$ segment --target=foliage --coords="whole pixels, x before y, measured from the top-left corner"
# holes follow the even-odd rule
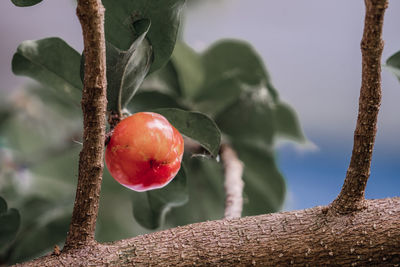
[[[110,241],[146,232],[140,225],[150,229],[179,225],[223,217],[224,206],[223,169],[218,155],[220,142],[231,144],[244,164],[245,197],[244,216],[272,212],[280,209],[285,198],[285,182],[275,162],[274,142],[281,137],[301,142],[305,139],[294,111],[280,99],[276,90],[258,53],[247,42],[236,40],[225,40],[217,42],[200,54],[181,41],[176,42],[183,0],[157,0],[119,1],[103,0],[106,10],[105,30],[106,34],[108,112],[127,113],[143,111],[154,111],[163,115],[183,134],[201,148],[197,152],[185,151],[184,166],[174,180],[165,188],[143,193],[132,192],[116,183],[105,169],[96,235],[99,241]],[[81,114],[79,104],[82,87],[84,57],[59,38],[48,38],[36,41],[25,41],[18,48],[13,58],[12,67],[15,74],[29,76],[43,85],[32,87],[10,99],[11,106],[3,105],[0,114],[0,130],[5,139],[3,147],[10,155],[7,171],[0,173],[5,182],[0,185],[0,193],[12,201],[13,206],[20,208],[22,219],[21,228],[13,244],[9,245],[8,255],[3,255],[2,261],[14,262],[31,258],[47,251],[55,244],[62,244],[71,214],[77,171],[77,160],[81,137]],[[36,1],[12,1],[29,4]],[[134,221],[129,212],[133,208]],[[25,181],[19,182],[25,174]],[[1,159],[2,165],[7,160]]]
[[[390,57],[388,58],[386,62],[386,66],[397,78],[400,82],[400,51],[398,51],[398,52],[394,54]]]

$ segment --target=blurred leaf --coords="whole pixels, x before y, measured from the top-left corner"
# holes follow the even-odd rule
[[[207,87],[203,88],[200,95],[194,99],[195,104],[195,108],[209,115],[214,117],[225,109],[232,104],[237,101],[242,92],[242,86],[238,80],[235,77],[231,78],[222,79],[212,84],[207,85]]]
[[[117,111],[121,111],[130,101],[138,88],[149,71],[152,59],[152,49],[145,37],[150,27],[150,21],[146,19],[135,22],[135,25],[141,24],[141,29],[140,34],[127,51],[122,51],[115,47],[111,43],[107,43],[106,51],[107,53],[107,88],[108,110]]]
[[[182,108],[182,105],[178,104],[177,99],[170,96],[171,95],[164,94],[160,92],[154,91],[143,91],[145,92],[140,92],[136,94],[132,101],[128,104],[128,110],[134,113],[143,111],[147,111],[155,109],[164,108]]]
[[[279,171],[276,164],[273,150],[268,150],[259,146],[246,144],[241,142],[234,142],[233,146],[239,156],[245,167],[243,177],[245,185],[244,192],[245,199],[244,204],[243,216],[255,215],[269,213],[277,211],[282,207],[285,197],[286,188],[284,179],[282,175]]]
[[[114,0],[102,0],[106,10],[105,19],[105,26],[106,40],[121,50],[127,50],[136,38],[137,34],[133,26],[133,22],[142,19],[149,19],[152,25],[147,36],[153,49],[154,57],[154,61],[151,67],[151,72],[161,68],[167,62],[171,55],[174,48],[178,32],[180,21],[180,12],[185,0],[154,0],[150,1],[146,0],[120,0],[117,5]]]
[[[48,38],[35,41],[25,41],[19,45],[16,52],[13,57],[12,62],[12,70],[17,75],[24,75],[30,77],[47,86],[56,90],[60,97],[67,98],[73,101],[73,103],[79,103],[81,95],[82,84],[79,73],[80,63],[80,55],[64,41],[58,38]]]
[[[158,91],[162,93],[170,95],[175,97],[181,95],[180,85],[179,84],[176,70],[170,60],[165,66],[158,70],[152,73],[146,77],[139,90],[140,91]]]
[[[155,229],[162,225],[166,214],[172,207],[176,207],[185,204],[188,200],[187,184],[185,170],[182,165],[181,168],[177,175],[168,185],[163,188],[140,193],[135,193],[133,203],[133,214],[136,220],[143,226],[149,229]]]
[[[388,58],[386,62],[386,66],[398,79],[400,82],[400,51],[398,51],[398,52],[394,54],[390,57]]]
[[[13,241],[18,231],[20,226],[21,220],[19,212],[15,209],[12,208],[10,209],[7,208],[7,204],[5,200],[1,197],[0,198],[0,250],[4,248],[9,243]]]
[[[257,53],[251,45],[243,41],[237,40],[223,40],[214,44],[203,53],[203,60],[206,72],[206,87],[210,84],[216,83],[220,80],[223,80],[235,77],[239,81],[250,86],[265,86],[274,100],[277,98],[277,93],[274,88],[270,84],[270,78],[263,63],[261,56]]]
[[[274,113],[276,129],[276,135],[280,136],[298,141],[303,142],[305,141],[305,137],[302,130],[300,125],[295,111],[287,104],[282,102],[278,102],[274,107]]]
[[[43,1],[41,0],[11,0],[12,3],[17,6],[22,7],[32,6],[37,4]]]
[[[184,160],[188,179],[189,201],[185,205],[173,209],[166,217],[166,223],[171,227],[178,225],[185,225],[198,222],[202,222],[208,220],[215,220],[223,218],[224,212],[225,195],[224,190],[224,179],[222,165],[217,162],[218,161],[202,158],[197,158],[185,157]]]
[[[68,230],[70,219],[70,214],[65,214],[54,218],[49,222],[26,233],[20,243],[14,248],[11,258],[11,263],[21,262],[29,260],[46,254],[53,249],[54,245],[58,244],[61,246],[66,237]]]
[[[235,140],[245,140],[255,142],[262,142],[268,144],[272,144],[275,132],[274,117],[273,111],[269,103],[268,94],[266,89],[261,88],[242,93],[242,94],[238,100],[227,108],[216,117],[216,122],[222,132],[226,134]]]
[[[166,109],[157,109],[153,111],[162,115],[182,134],[196,141],[214,156],[216,157],[218,155],[221,137],[220,131],[214,121],[207,116],[201,113],[197,112],[193,112],[172,108]]]
[[[178,74],[178,78],[184,95],[188,98],[192,98],[197,95],[198,92],[203,84],[204,80],[204,70],[201,58],[195,51],[183,42],[177,42],[174,51],[172,55],[172,61],[175,67]]]

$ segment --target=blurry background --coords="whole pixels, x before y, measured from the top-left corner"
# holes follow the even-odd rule
[[[250,6],[248,1],[231,0],[227,1],[197,1],[191,0],[184,16],[182,35],[184,40],[198,51],[205,49],[211,43],[222,38],[236,38],[243,39],[251,43],[261,55],[276,87],[282,99],[294,107],[310,143],[304,146],[285,144],[279,146],[279,165],[287,181],[288,193],[285,210],[300,209],[329,203],[338,193],[342,184],[351,154],[353,133],[357,114],[361,72],[361,55],[359,47],[362,34],[364,11],[364,1],[328,1],[306,0],[300,2],[292,1],[272,1],[252,0]],[[61,37],[77,50],[82,51],[81,29],[75,14],[74,1],[44,1],[39,5],[28,8],[17,8],[8,0],[0,2],[0,69],[1,91],[9,93],[25,84],[29,79],[14,76],[11,71],[11,58],[17,47],[24,40],[56,36]],[[399,113],[400,85],[394,76],[384,69],[382,74],[383,98],[379,121],[379,128],[370,178],[367,189],[367,198],[380,198],[399,195],[400,181],[399,177],[400,167],[400,126]],[[400,37],[398,33],[400,2],[391,0],[385,19],[384,32],[385,48],[383,54],[383,61],[400,49]]]

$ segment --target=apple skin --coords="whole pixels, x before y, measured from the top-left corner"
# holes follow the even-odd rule
[[[184,142],[180,133],[170,124],[166,118],[159,114],[150,112],[139,112],[121,121],[115,128],[106,149],[105,160],[108,169],[112,177],[122,185],[132,190],[140,192],[160,188],[168,184],[176,175],[180,169],[184,148]]]

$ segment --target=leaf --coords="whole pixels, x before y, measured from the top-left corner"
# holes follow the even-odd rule
[[[147,76],[140,87],[139,91],[158,91],[164,94],[168,94],[168,95],[176,97],[181,95],[181,91],[178,79],[176,70],[170,60],[165,66]]]
[[[15,209],[12,208],[10,209],[7,208],[7,204],[5,200],[1,197],[0,198],[0,250],[2,249],[11,242],[13,241],[18,231],[20,226],[21,220],[19,212]]]
[[[277,92],[270,83],[270,78],[264,65],[261,57],[254,49],[251,45],[243,41],[237,40],[230,40],[228,39],[215,43],[203,53],[203,60],[206,72],[206,76],[207,86],[222,80],[235,77],[239,81],[250,86],[265,86],[274,100],[277,98]]]
[[[60,97],[65,97],[71,100],[75,103],[79,103],[81,96],[82,84],[79,73],[80,63],[80,55],[64,41],[58,38],[47,38],[36,41],[25,41],[19,45],[16,52],[13,57],[12,62],[12,69],[15,74],[28,76],[45,85],[56,90]]]
[[[287,104],[282,102],[278,102],[274,107],[274,114],[276,129],[276,135],[279,137],[283,137],[295,140],[296,141],[304,142],[306,139],[304,135],[300,125],[295,111]]]
[[[136,220],[143,226],[149,229],[155,229],[162,225],[166,214],[172,207],[176,207],[185,204],[188,200],[187,184],[185,170],[184,166],[181,166],[181,168],[177,175],[167,186],[163,188],[140,193],[135,193],[133,204],[133,214]]]
[[[207,220],[215,220],[223,218],[224,212],[225,195],[224,190],[224,178],[222,165],[215,160],[204,158],[194,158],[185,156],[184,160],[188,179],[189,201],[184,205],[173,209],[166,217],[166,222],[167,226],[174,227],[178,225],[185,225],[198,222],[203,222]]]
[[[400,51],[398,51],[398,52],[394,54],[390,57],[388,58],[386,62],[386,66],[398,79],[400,82]]]
[[[214,156],[216,157],[218,155],[221,137],[221,134],[217,126],[214,121],[204,114],[197,112],[186,111],[179,109],[171,108],[166,109],[157,109],[153,111],[162,115],[181,133],[190,138],[196,141]]]
[[[22,7],[32,6],[37,4],[43,1],[41,0],[11,0],[12,3],[17,6]]]
[[[184,95],[188,98],[192,98],[197,95],[203,84],[205,74],[202,61],[200,55],[198,54],[186,44],[182,42],[177,42],[174,51],[172,55],[172,61],[175,67],[178,74],[178,78]]]
[[[278,211],[282,206],[284,201],[286,188],[284,179],[277,167],[273,150],[269,150],[262,147],[250,144],[246,144],[242,142],[234,142],[233,146],[237,153],[240,159],[244,164],[244,171],[243,178],[245,186],[244,189],[244,205],[243,216],[263,214]]]
[[[127,51],[122,51],[115,47],[111,43],[107,43],[106,47],[107,57],[107,88],[108,110],[120,112],[130,101],[149,71],[152,59],[152,49],[145,37],[150,27],[150,21],[147,20],[136,21],[135,25],[140,23],[142,28],[141,33],[131,46]]]
[[[256,142],[268,144],[272,144],[275,132],[274,115],[270,102],[270,98],[266,89],[264,87],[259,89],[253,89],[248,92],[243,92],[238,100],[227,108],[216,117],[216,122],[221,131],[229,136],[234,140],[246,140],[252,142]]]
[[[105,28],[106,40],[121,50],[127,50],[136,38],[137,34],[132,25],[135,21],[142,19],[149,19],[152,25],[147,36],[152,46],[154,55],[154,60],[150,71],[152,72],[162,67],[169,59],[173,51],[177,37],[180,20],[180,12],[185,1],[183,0],[134,0],[120,0],[117,5],[114,0],[102,0],[106,10],[105,19]]]
[[[242,84],[234,77],[219,80],[213,84],[209,84],[207,87],[203,88],[200,95],[194,99],[195,105],[195,109],[210,115],[210,116],[215,117],[221,112],[229,106],[236,102],[239,98],[242,92]]]
[[[164,94],[160,92],[154,91],[143,91],[145,92],[140,92],[136,94],[132,101],[128,104],[128,110],[133,113],[152,110],[162,108],[182,108],[182,106],[176,101],[177,99],[170,96],[171,95]]]

